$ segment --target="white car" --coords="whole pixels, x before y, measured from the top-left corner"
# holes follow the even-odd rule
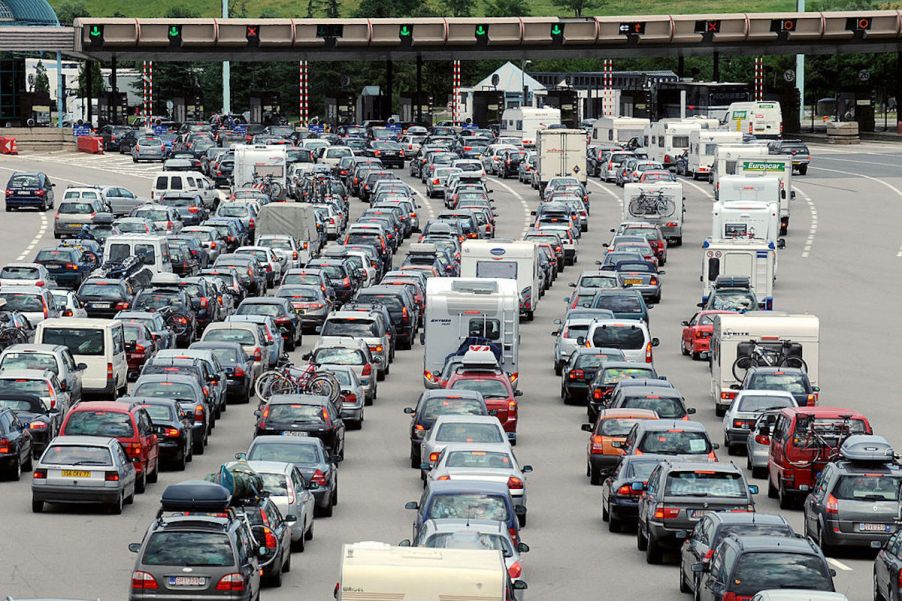
[[[248,465],[263,478],[264,489],[281,512],[291,530],[291,551],[304,552],[306,541],[313,539],[315,498],[311,492],[319,486],[304,477],[298,467],[291,463],[271,461],[247,461]],[[287,520],[290,515],[295,520]]]
[[[475,159],[461,159],[453,162],[452,167],[459,169],[464,173],[468,179],[478,177],[485,180],[486,174],[482,161]]]
[[[290,268],[297,268],[301,267],[300,249],[298,247],[297,242],[291,235],[280,235],[273,234],[259,236],[255,241],[257,247],[265,247],[274,251],[282,260],[282,267],[280,270],[280,275],[277,281],[281,281],[281,274]]]
[[[497,417],[490,415],[450,415],[446,414],[438,417],[421,442],[421,476],[425,481],[427,472],[435,466],[443,449],[447,446],[454,443],[509,444],[509,438]]]
[[[51,289],[50,291],[53,298],[55,308],[59,311],[60,317],[64,317],[87,318],[87,312],[77,297],[76,292],[72,290],[62,289]]]
[[[48,271],[43,265],[37,263],[17,262],[6,264],[0,271],[0,286],[37,286],[41,287],[48,286],[52,279]]]

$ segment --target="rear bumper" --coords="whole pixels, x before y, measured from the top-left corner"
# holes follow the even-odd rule
[[[29,208],[34,207],[41,207],[44,203],[44,198],[35,196],[36,197],[7,197],[5,200],[5,206],[9,208],[20,208],[25,207]]]
[[[855,529],[860,522],[842,522],[838,520],[825,520],[824,527],[822,534],[823,540],[826,545],[846,547],[860,547],[871,548],[873,543],[882,545],[895,533],[896,529],[895,525],[890,525],[892,532],[856,532],[842,531],[843,525],[847,528]]]
[[[34,500],[54,503],[101,504],[117,502],[122,491],[120,488],[80,487],[37,486],[32,485],[32,496]]]

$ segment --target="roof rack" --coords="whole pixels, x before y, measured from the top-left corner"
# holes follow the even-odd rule
[[[734,288],[751,289],[751,284],[749,276],[718,276],[715,281],[714,288]]]

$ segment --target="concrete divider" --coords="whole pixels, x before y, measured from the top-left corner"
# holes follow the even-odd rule
[[[98,136],[81,136],[77,138],[76,147],[77,151],[95,154],[103,154],[103,138]]]
[[[25,126],[16,128],[1,128],[0,135],[7,139],[14,138],[19,152],[48,152],[64,150],[73,150],[75,145],[72,128],[40,127],[29,128]]]
[[[17,155],[18,153],[16,137],[0,136],[0,154],[7,155]]]

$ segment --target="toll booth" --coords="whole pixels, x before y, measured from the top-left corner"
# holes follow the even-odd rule
[[[646,89],[628,89],[626,90],[621,90],[619,106],[621,116],[640,118],[652,118],[652,104],[651,91]]]
[[[556,90],[548,90],[545,94],[538,97],[540,100],[540,107],[557,108],[560,110],[561,118],[561,123],[572,129],[578,128],[579,122],[579,103],[578,92],[573,89],[560,89]]]
[[[281,114],[280,99],[280,95],[278,91],[263,91],[249,97],[249,108],[251,115],[251,123],[264,123],[268,117],[271,121],[272,116]]]
[[[101,93],[98,99],[98,122],[105,124],[121,124],[125,123],[128,112],[128,101],[126,92],[117,92],[115,93],[106,91]]]
[[[433,99],[432,94],[420,93],[419,103],[416,91],[402,91],[400,97],[400,120],[403,122],[415,122],[421,125],[428,126],[432,124]],[[422,120],[418,119],[418,104],[422,114]]]
[[[836,118],[841,121],[858,121],[859,132],[875,132],[875,114],[873,98],[873,88],[869,86],[862,86],[854,89],[839,92],[836,101]],[[786,118],[786,112],[784,108],[784,122]]]
[[[376,120],[387,121],[391,115],[390,100],[386,95],[380,94],[367,95],[361,94],[357,100],[357,116],[359,121]]]
[[[487,127],[494,124],[500,124],[502,114],[505,109],[505,92],[494,90],[480,90],[472,92],[472,122],[482,127]]]
[[[359,122],[356,111],[356,97],[354,93],[350,92],[341,92],[332,97],[325,97],[326,121],[336,126],[344,124],[351,124]]]

